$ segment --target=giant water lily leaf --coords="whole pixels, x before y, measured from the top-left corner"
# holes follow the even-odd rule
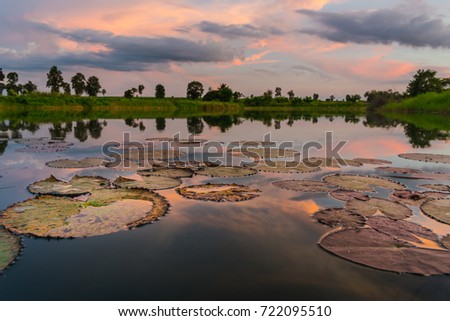
[[[265,172],[284,173],[308,173],[313,172],[320,171],[320,167],[310,167],[301,162],[277,161],[270,161],[266,160],[262,161],[244,164],[244,167],[253,168],[259,171]]]
[[[150,137],[152,138],[147,138],[146,141],[155,142],[170,142],[174,140],[174,138],[168,137]]]
[[[155,166],[151,169],[145,170],[140,170],[136,173],[144,177],[149,176],[161,176],[173,178],[183,178],[192,177],[194,173],[191,169],[187,168],[165,167],[159,167]]]
[[[410,243],[398,240],[394,237],[371,228],[364,228],[362,229],[346,229],[331,233],[325,236],[319,243],[322,248],[344,259],[377,269],[402,273],[411,273],[423,275],[450,274],[450,251],[421,248],[415,247]]]
[[[29,138],[22,138],[14,139],[14,141],[16,144],[27,145],[32,145],[46,143],[54,143],[65,142],[62,140],[55,139],[51,139],[48,137],[33,137]]]
[[[100,158],[86,158],[78,160],[68,159],[64,159],[51,161],[46,163],[46,166],[54,168],[72,168],[76,169],[81,168],[85,168],[101,166],[104,164],[105,160]]]
[[[149,170],[153,168],[153,166],[152,165],[148,163],[135,161],[126,159],[118,159],[115,161],[105,162],[104,164],[105,168],[118,171],[125,171],[127,172],[143,170]]]
[[[445,236],[441,239],[441,244],[446,248],[450,250],[450,234],[449,234]]]
[[[337,174],[333,175],[330,175],[323,178],[324,181],[330,184],[338,186],[345,189],[367,192],[374,192],[373,186],[376,187],[395,190],[395,189],[400,190],[406,188],[402,184],[386,179],[378,177],[368,176],[364,176],[345,174]]]
[[[436,180],[449,181],[450,179],[450,173],[442,173],[436,172],[438,173],[428,172],[421,172],[419,173],[413,173],[410,177],[415,179],[419,179]]]
[[[412,222],[407,221],[403,220],[393,220],[389,218],[381,216],[373,216],[368,218],[367,225],[380,232],[388,234],[396,238],[401,240],[406,241],[417,243],[423,243],[418,237],[427,239],[438,243],[438,236],[429,229],[421,226]]]
[[[123,157],[126,159],[152,164],[156,161],[170,160],[178,158],[186,155],[186,153],[179,151],[171,149],[145,149],[143,150],[128,150],[124,152]]]
[[[392,162],[385,160],[380,159],[364,158],[355,158],[352,160],[359,162],[364,163],[362,164],[377,165],[385,165],[392,164]]]
[[[271,183],[275,186],[284,189],[301,192],[313,192],[326,193],[331,191],[336,187],[321,181],[309,180],[284,180],[282,181],[278,181]]]
[[[360,167],[364,164],[358,161],[346,159],[336,159],[316,157],[312,157],[307,159],[303,159],[302,161],[309,166],[314,167],[330,167],[339,168],[343,166],[346,167],[344,166]]]
[[[64,141],[59,141],[57,142],[47,142],[36,144],[27,145],[27,146],[22,148],[16,149],[16,152],[39,153],[43,153],[60,152],[68,150],[71,145],[73,145],[72,143],[62,142]]]
[[[354,191],[352,190],[338,189],[330,192],[329,195],[333,198],[337,200],[344,201],[348,201],[352,199],[356,199],[360,200],[365,201],[369,200],[371,198],[369,196],[360,192]]]
[[[370,217],[379,212],[390,218],[394,220],[400,220],[412,216],[412,211],[407,207],[399,203],[383,199],[377,198],[372,198],[367,201],[362,201],[357,199],[353,199],[349,201],[345,204],[345,208],[350,211],[360,214],[366,217]]]
[[[276,142],[266,141],[233,141],[228,144],[232,146],[235,145],[246,147],[258,147],[271,146],[275,146],[276,144]]]
[[[196,138],[192,138],[194,139],[184,139],[174,140],[172,144],[175,146],[184,147],[191,147],[200,146],[205,143],[209,141],[205,139]]]
[[[449,196],[449,194],[440,192],[421,192],[406,190],[402,190],[398,191],[394,191],[389,197],[389,199],[405,204],[415,206],[420,206],[424,202],[430,199],[438,199],[445,198]]]
[[[258,171],[257,170],[252,168],[238,167],[217,166],[215,167],[208,167],[201,169],[197,171],[196,172],[197,175],[201,175],[213,177],[241,177],[253,175],[257,173]]]
[[[140,188],[150,190],[158,190],[174,188],[180,185],[182,182],[178,179],[162,176],[144,176],[142,180],[137,180],[131,179],[124,177],[120,177],[116,179],[113,183],[118,186],[122,188]]]
[[[416,169],[411,168],[395,167],[391,167],[385,166],[387,167],[377,167],[376,169],[387,173],[406,174],[415,174],[420,173],[423,171]]]
[[[2,228],[0,228],[0,272],[7,268],[14,260],[19,253],[21,248],[20,238],[14,235]]]
[[[258,158],[270,159],[275,158],[290,158],[301,155],[299,151],[289,149],[267,148],[244,147],[242,148],[234,148],[229,151],[231,155],[239,157]]]
[[[449,185],[441,184],[422,184],[418,186],[421,187],[437,191],[446,192],[450,192],[450,187]]]
[[[60,196],[75,196],[88,193],[94,190],[107,188],[111,183],[106,179],[101,177],[81,176],[76,175],[68,182],[62,181],[52,176],[44,180],[36,182],[28,186],[29,191],[34,194],[44,194]]]
[[[398,155],[398,156],[405,159],[419,161],[424,162],[443,163],[450,164],[450,155],[433,154],[427,153],[406,153]]]
[[[205,184],[201,185],[194,185],[177,189],[176,191],[182,196],[190,199],[207,201],[222,202],[236,202],[248,200],[252,199],[259,196],[260,190],[251,188],[246,186],[235,184]]]
[[[438,199],[434,200],[430,200],[422,204],[421,209],[425,214],[443,223],[450,224],[450,199]]]
[[[328,209],[321,210],[313,214],[313,218],[319,222],[323,224],[331,227],[340,226],[348,228],[353,228],[360,227],[364,226],[366,219],[362,216],[358,214],[354,213],[342,208],[330,208]]]
[[[168,204],[163,197],[155,193],[141,189],[105,189],[103,190],[93,190],[88,202],[82,202],[66,197],[60,197],[45,195],[14,204],[8,208],[0,218],[0,223],[15,233],[32,235],[40,237],[82,237],[106,234],[146,224],[165,214],[168,209]]]

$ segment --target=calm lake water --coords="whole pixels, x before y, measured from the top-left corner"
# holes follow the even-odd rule
[[[157,222],[129,231],[91,238],[66,240],[23,238],[24,249],[17,261],[0,276],[0,299],[5,300],[412,300],[450,300],[450,276],[426,277],[380,271],[349,262],[322,250],[317,244],[320,237],[332,229],[311,220],[311,215],[320,208],[339,207],[343,204],[323,194],[302,193],[278,189],[269,183],[277,180],[310,178],[319,179],[326,174],[342,172],[386,176],[370,164],[359,168],[326,169],[312,174],[286,174],[264,173],[242,178],[212,178],[197,176],[183,180],[183,185],[211,182],[233,182],[261,188],[261,196],[252,200],[236,203],[215,203],[184,199],[173,190],[160,191],[172,204],[169,213]],[[74,144],[68,151],[56,153],[22,153],[14,151],[22,146],[10,141],[0,142],[0,208],[4,209],[14,203],[32,197],[25,186],[52,175],[67,180],[76,174],[102,176],[113,179],[119,176],[134,174],[101,168],[76,170],[47,168],[44,164],[51,160],[102,156],[101,147],[104,142],[114,140],[120,141],[124,132],[130,133],[132,139],[143,141],[149,137],[196,134],[200,137],[221,142],[240,140],[262,140],[264,135],[270,132],[274,141],[293,141],[295,149],[312,140],[324,143],[326,131],[332,131],[334,140],[349,140],[341,153],[344,158],[365,157],[380,158],[392,161],[394,166],[410,167],[431,171],[450,172],[450,165],[413,162],[396,157],[400,153],[419,151],[449,154],[448,133],[438,128],[422,128],[417,125],[364,116],[337,116],[331,117],[291,116],[272,118],[269,113],[255,112],[244,115],[195,117],[186,119],[106,119],[74,121],[59,123],[37,123],[2,120],[0,129],[10,137],[63,137]],[[450,234],[450,227],[416,212],[411,220],[431,228],[439,235]],[[417,189],[417,184],[432,181],[396,179],[411,188]],[[388,191],[379,189],[380,196],[387,196]]]

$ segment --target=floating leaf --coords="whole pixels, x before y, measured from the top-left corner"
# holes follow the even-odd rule
[[[415,174],[420,173],[423,171],[416,169],[409,168],[395,167],[377,167],[376,169],[381,171],[389,173],[404,174]]]
[[[422,204],[421,209],[425,214],[441,222],[446,224],[450,224],[450,199],[437,199],[435,200],[429,200]]]
[[[209,141],[205,139],[194,138],[196,139],[186,139],[174,140],[173,143],[174,146],[185,147],[200,146],[205,143]]]
[[[168,137],[151,137],[153,138],[149,138],[145,139],[148,141],[157,142],[169,142],[174,141],[174,138]]]
[[[412,211],[407,207],[399,203],[383,199],[377,198],[372,198],[367,201],[362,201],[357,199],[353,199],[349,201],[345,204],[345,208],[350,211],[360,214],[366,217],[372,216],[378,212],[380,212],[386,216],[394,220],[400,220],[412,216]]]
[[[19,253],[21,248],[20,238],[1,228],[0,229],[0,272],[6,269],[14,260]]]
[[[217,166],[215,167],[207,167],[196,171],[196,174],[201,175],[215,177],[241,177],[253,175],[259,172],[255,169],[251,168],[237,167]]]
[[[125,171],[133,171],[146,170],[150,170],[154,167],[152,165],[144,162],[140,163],[141,162],[125,159],[122,160],[114,161],[104,163],[105,168],[112,169],[110,170]]]
[[[328,209],[321,210],[313,214],[313,218],[319,222],[323,224],[331,227],[340,226],[348,228],[363,227],[366,219],[362,216],[358,214],[354,213],[342,208],[330,208]]]
[[[40,237],[82,237],[107,234],[139,226],[150,222],[165,214],[168,209],[168,204],[163,197],[155,193],[141,189],[106,189],[102,190],[93,190],[88,202],[82,202],[66,197],[60,197],[45,195],[14,204],[7,209],[0,218],[0,223],[15,233],[32,235]]]
[[[183,178],[192,177],[194,173],[191,169],[187,168],[183,168],[161,167],[157,167],[155,166],[151,169],[144,170],[140,170],[136,173],[142,176],[161,176],[173,178]]]
[[[241,185],[235,184],[204,184],[202,185],[194,185],[177,189],[176,191],[182,196],[191,199],[207,201],[222,202],[236,202],[248,200],[252,199],[259,196],[258,192],[262,192],[258,189],[253,189],[249,187]]]
[[[335,187],[321,181],[309,180],[285,180],[281,181],[278,181],[271,183],[275,186],[284,189],[301,192],[313,192],[326,193],[331,191]]]
[[[406,153],[398,155],[398,156],[405,159],[418,161],[425,162],[443,163],[450,164],[450,155],[433,154],[427,153]]]
[[[400,190],[406,188],[401,184],[384,178],[369,176],[364,176],[345,174],[336,174],[334,175],[330,175],[323,178],[324,181],[330,184],[338,186],[345,189],[355,190],[358,191],[371,192],[375,191],[372,186],[389,189],[396,189]]]
[[[450,251],[439,250],[420,248],[415,247],[410,243],[398,240],[392,236],[378,231],[371,228],[364,228],[362,229],[346,229],[331,233],[325,236],[319,243],[322,248],[334,254],[347,260],[378,269],[402,273],[411,273],[423,275],[450,274]]]
[[[72,143],[60,142],[44,142],[46,143],[32,144],[27,146],[23,148],[16,149],[16,152],[41,153],[42,152],[60,152],[65,151],[69,149],[69,147],[73,145]]]
[[[439,192],[421,192],[406,190],[402,190],[398,191],[394,191],[389,197],[390,200],[401,202],[399,203],[415,206],[420,206],[424,202],[430,199],[438,199],[447,197],[450,194]]]
[[[36,182],[28,186],[29,193],[44,195],[45,194],[59,196],[75,196],[85,194],[97,189],[102,189],[107,188],[110,184],[109,180],[101,177],[81,176],[76,175],[68,182],[63,181],[51,176],[47,179]]]
[[[151,164],[155,161],[159,161],[170,160],[181,157],[186,155],[186,153],[171,149],[147,149],[143,150],[127,150],[122,156],[126,159],[143,162],[147,164]]]
[[[158,190],[175,188],[181,184],[181,181],[178,179],[168,177],[160,176],[144,176],[142,180],[137,180],[131,179],[124,177],[120,177],[116,179],[113,183],[118,186],[122,188],[140,188],[150,190]]]
[[[269,159],[276,158],[292,158],[301,155],[299,151],[289,149],[267,148],[263,148],[245,147],[243,148],[233,148],[228,152],[234,156],[240,157],[257,158],[265,158]]]
[[[228,144],[230,145],[237,145],[247,147],[253,146],[254,147],[274,146],[276,145],[276,142],[266,141],[233,141]]]
[[[284,173],[308,173],[313,172],[320,171],[320,167],[310,167],[301,162],[276,161],[271,161],[265,160],[267,161],[262,161],[250,163],[245,163],[243,167],[253,168],[259,171],[267,172]]]
[[[330,192],[329,195],[333,198],[342,201],[348,201],[352,199],[356,199],[364,201],[366,201],[370,199],[371,198],[367,195],[357,191],[341,189],[337,189]]]
[[[163,165],[167,167],[184,168],[190,169],[194,171],[195,171],[208,167],[214,167],[221,166],[218,164],[213,162],[205,161],[170,161],[166,164]]]
[[[449,234],[445,236],[441,239],[441,244],[448,249],[450,249],[450,234]]]
[[[450,192],[450,187],[449,185],[441,184],[422,184],[418,186],[436,191],[449,192]]]
[[[105,161],[104,159],[96,158],[83,158],[85,159],[76,160],[68,159],[56,160],[46,163],[46,166],[54,168],[86,168],[93,167],[102,166]]]
[[[53,143],[64,142],[61,140],[53,140],[48,137],[32,137],[30,138],[22,138],[14,139],[14,142],[17,144],[26,145],[30,145],[46,143]]]
[[[417,243],[424,243],[416,236],[423,238],[436,242],[438,242],[438,236],[429,229],[421,226],[412,222],[407,221],[403,220],[392,220],[392,219],[380,216],[373,216],[368,218],[367,223],[366,224],[380,232],[385,233],[394,237],[401,240]]]
[[[355,158],[352,160],[359,162],[364,163],[362,164],[379,165],[392,164],[392,162],[385,160],[380,159],[364,158]]]
[[[450,179],[450,174],[448,173],[441,173],[423,172],[418,172],[420,173],[415,173],[411,175],[411,178],[418,179],[437,180],[449,181]]]
[[[332,158],[334,159],[329,158],[313,157],[310,158],[301,160],[307,165],[313,167],[330,167],[339,168],[342,166],[347,166],[360,167],[364,165],[360,162],[354,160],[342,159],[336,160],[338,159]]]

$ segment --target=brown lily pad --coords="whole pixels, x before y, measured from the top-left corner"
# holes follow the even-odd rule
[[[387,173],[404,174],[415,174],[420,173],[423,171],[416,169],[411,168],[395,167],[377,167],[376,169]]]
[[[262,161],[244,164],[244,167],[253,168],[259,171],[265,172],[282,173],[309,173],[313,172],[320,171],[320,167],[310,167],[301,162],[277,161],[270,161],[266,160]]]
[[[259,196],[260,190],[251,188],[246,186],[235,184],[204,184],[202,185],[194,185],[186,187],[178,188],[176,191],[182,196],[190,199],[206,201],[223,202],[236,202],[248,200],[252,199]]]
[[[154,137],[150,138],[147,138],[146,141],[159,142],[170,142],[174,141],[174,138],[168,137]]]
[[[443,199],[429,200],[422,204],[421,209],[425,214],[441,222],[446,224],[450,224],[450,199],[446,198],[447,199]]]
[[[353,199],[349,201],[344,205],[346,209],[355,213],[368,217],[375,215],[377,213],[381,213],[393,220],[401,220],[406,218],[412,216],[412,211],[407,207],[399,203],[383,199],[377,198],[372,198],[367,201],[362,201],[357,199]]]
[[[100,158],[85,158],[79,160],[67,159],[57,160],[51,161],[46,163],[46,166],[54,168],[72,168],[76,169],[81,168],[85,168],[101,166],[105,163],[105,160]]]
[[[359,191],[367,192],[371,192],[375,191],[372,186],[388,189],[396,189],[400,190],[406,188],[402,184],[383,178],[371,176],[365,176],[346,174],[337,174],[333,175],[330,175],[323,178],[324,181],[330,184],[338,186],[344,189],[354,190]]]
[[[179,151],[171,149],[153,149],[135,150],[128,150],[122,155],[126,159],[142,162],[140,163],[152,164],[156,161],[163,161],[175,159],[186,155],[186,153]]]
[[[369,158],[355,158],[352,160],[359,162],[364,163],[362,164],[377,165],[385,165],[392,164],[392,162],[386,160]]]
[[[338,190],[334,190],[330,191],[329,195],[333,198],[337,200],[344,201],[348,201],[352,199],[356,199],[364,201],[366,201],[370,199],[371,198],[367,195],[357,191],[341,189],[336,189]]]
[[[197,171],[196,172],[197,175],[201,175],[213,177],[241,177],[254,175],[258,173],[259,172],[255,169],[251,168],[239,167],[217,166],[215,167],[208,167],[201,169]]]
[[[154,167],[152,165],[144,162],[135,161],[133,160],[123,159],[123,160],[107,162],[104,163],[104,167],[108,169],[128,172],[144,170],[150,170]]]
[[[406,190],[400,190],[398,191],[394,191],[389,197],[389,199],[405,204],[415,206],[420,206],[424,202],[430,199],[440,199],[449,196],[449,194],[440,192],[421,192]]]
[[[11,264],[12,264],[19,253],[21,248],[20,238],[16,236],[2,228],[0,228],[0,272],[4,270]]]
[[[41,153],[60,152],[65,151],[69,149],[69,147],[73,145],[72,143],[62,142],[57,141],[59,142],[47,142],[36,144],[27,145],[27,146],[22,148],[16,149],[16,152],[37,153]]]
[[[413,173],[410,177],[415,179],[419,179],[436,180],[449,181],[450,179],[450,173],[442,173],[424,172],[420,172],[418,173]]]
[[[109,187],[110,183],[107,179],[100,177],[84,176],[80,176],[76,175],[68,182],[63,181],[51,176],[47,179],[36,182],[28,186],[28,191],[34,194],[42,195],[69,196],[76,196],[88,193],[98,189],[104,189]]]
[[[0,219],[0,223],[9,230],[19,234],[26,234],[41,237],[56,237],[60,238],[85,237],[108,234],[129,229],[152,222],[167,212],[169,205],[163,197],[155,193],[141,189],[105,189],[103,190],[93,190],[88,202],[82,202],[66,197],[59,197],[48,195],[44,195],[15,204],[6,209]]]
[[[416,247],[410,243],[398,240],[394,237],[371,228],[364,228],[362,229],[346,229],[330,233],[320,240],[319,245],[324,249],[334,254],[347,260],[377,269],[402,273],[410,273],[422,275],[429,275],[450,274],[450,251],[421,248]]]
[[[150,190],[159,190],[175,188],[181,184],[181,180],[169,177],[161,176],[144,176],[142,180],[136,180],[127,178],[122,176],[118,178],[112,183],[122,188],[138,188]]]
[[[175,146],[184,147],[191,147],[200,146],[205,143],[209,141],[206,139],[194,138],[196,139],[184,139],[174,140],[172,144]]]
[[[194,171],[188,168],[165,167],[159,167],[155,166],[151,169],[144,170],[140,170],[136,173],[142,176],[161,176],[173,178],[185,178],[192,177],[194,173]]]
[[[289,149],[267,148],[244,147],[242,148],[234,148],[228,151],[231,155],[239,157],[244,157],[260,159],[286,158],[292,158],[300,155],[299,151]]]
[[[276,142],[266,141],[252,141],[248,140],[250,141],[233,141],[228,144],[231,145],[237,145],[247,147],[258,147],[271,146],[275,146],[276,144]]]
[[[303,192],[312,192],[327,193],[333,190],[335,187],[326,183],[321,181],[311,180],[284,180],[280,181],[272,182],[273,185],[280,188],[294,191]]]
[[[316,157],[312,157],[310,158],[301,160],[307,165],[313,167],[328,167],[339,168],[343,166],[346,166],[359,167],[363,166],[363,163],[354,160],[344,159],[336,159]]]
[[[405,159],[418,161],[425,162],[441,163],[450,164],[450,155],[435,154],[425,153],[406,153],[398,155],[398,156]]]
[[[371,228],[375,229],[380,232],[385,233],[394,237],[400,240],[407,241],[415,243],[423,243],[418,237],[427,239],[438,243],[438,237],[434,232],[427,228],[421,226],[412,222],[407,221],[403,220],[393,220],[389,218],[380,216],[373,216],[368,218],[367,223]]]
[[[440,241],[443,246],[448,249],[450,249],[450,234],[449,234],[445,236],[440,240],[442,241]]]
[[[313,214],[313,218],[317,220],[318,222],[331,227],[341,226],[347,228],[352,228],[361,227],[365,225],[366,219],[362,216],[342,208],[330,208],[328,209],[321,210]]]
[[[422,184],[418,186],[421,187],[437,191],[446,192],[450,192],[450,187],[449,185],[441,184]]]

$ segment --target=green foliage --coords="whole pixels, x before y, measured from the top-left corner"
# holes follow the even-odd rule
[[[133,97],[134,95],[132,90],[130,89],[126,90],[124,93],[124,97],[128,99],[134,98]]]
[[[145,86],[141,84],[139,85],[138,86],[138,91],[139,95],[142,95],[143,93],[144,88],[145,90]]]
[[[275,90],[275,97],[281,97],[282,95],[282,89],[280,87],[276,87]]]
[[[392,90],[382,91],[373,90],[371,91],[367,91],[364,95],[368,103],[368,107],[371,109],[375,109],[383,106],[389,103],[393,102],[397,102],[401,100],[403,96],[398,92],[393,92]]]
[[[156,84],[155,91],[155,97],[159,99],[161,99],[165,98],[165,88],[162,84],[158,84],[157,86]]]
[[[293,90],[291,90],[287,92],[289,99],[290,100],[292,101],[295,97],[295,94]]]
[[[5,78],[5,75],[2,68],[0,68],[0,82],[3,82]]]
[[[319,94],[315,93],[313,95],[313,100],[315,101],[319,100]]]
[[[96,97],[100,92],[102,87],[101,87],[99,79],[95,76],[92,76],[88,78],[86,82],[86,93],[91,97]]]
[[[52,94],[56,94],[60,92],[60,88],[63,86],[64,80],[62,74],[62,73],[56,66],[52,66],[50,70],[47,74],[47,81],[46,86],[50,89]]]
[[[77,96],[81,96],[86,90],[86,81],[85,76],[81,73],[76,73],[71,79],[72,88],[74,89],[75,93]]]
[[[23,89],[25,90],[27,94],[29,94],[37,92],[37,86],[33,83],[30,81],[27,82],[27,83],[23,85]]]
[[[360,99],[361,101],[361,96],[359,94],[355,94],[351,95],[347,94],[345,100],[348,102],[355,103],[359,101]]]
[[[417,72],[409,83],[407,89],[406,93],[410,96],[414,97],[428,92],[440,92],[444,89],[443,85],[442,80],[436,77],[437,72],[429,69],[425,70],[421,69],[417,71]]]
[[[403,100],[399,102],[394,102],[387,105],[382,110],[391,111],[397,111],[418,112],[437,113],[441,113],[450,114],[450,91],[446,91],[439,93],[431,92],[421,95]]]
[[[203,84],[198,81],[193,81],[189,83],[187,87],[187,98],[195,100],[200,98],[203,94],[204,91]]]

